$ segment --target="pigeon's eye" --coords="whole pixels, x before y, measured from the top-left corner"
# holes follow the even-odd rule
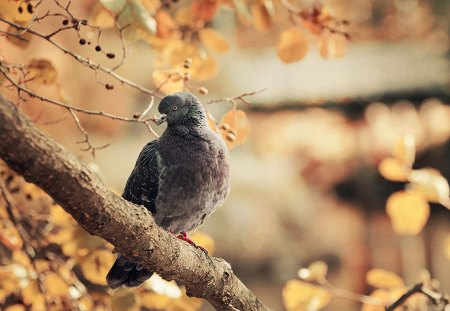
[[[175,111],[179,108],[177,106],[173,106],[172,109],[174,111]]]

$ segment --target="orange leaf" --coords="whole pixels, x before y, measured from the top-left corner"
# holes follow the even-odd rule
[[[191,9],[193,14],[194,20],[200,20],[206,22],[212,20],[216,14],[218,9],[219,3],[218,1],[214,0],[194,0],[196,1],[192,2]]]
[[[373,269],[367,272],[366,278],[368,284],[377,288],[391,289],[394,288],[403,288],[405,285],[401,277],[394,273],[381,269]]]
[[[323,33],[320,38],[318,43],[320,54],[323,58],[333,57],[331,58],[340,58],[345,55],[346,47],[346,41],[345,37],[339,34]]]
[[[152,75],[155,84],[160,90],[166,94],[171,94],[177,92],[183,91],[184,87],[184,81],[181,76],[179,72],[171,70],[155,70]]]
[[[281,33],[277,47],[278,57],[285,63],[290,63],[298,61],[304,58],[307,52],[308,48],[308,44],[303,34],[299,29],[295,27],[290,28],[285,30]]]
[[[381,175],[388,180],[395,181],[408,181],[407,177],[410,170],[408,167],[405,167],[404,163],[397,159],[398,158],[387,157],[380,162],[378,169]]]
[[[213,29],[211,28],[202,28],[199,32],[199,36],[202,43],[202,44],[208,48],[217,52],[225,52],[229,50],[229,45],[228,43],[222,35]]]
[[[230,149],[242,144],[247,140],[251,131],[251,127],[249,123],[245,112],[241,110],[235,110],[233,109],[225,114],[221,119],[219,127],[221,131],[222,136]]]
[[[26,66],[30,74],[30,78],[33,79],[33,82],[38,84],[51,85],[55,83],[57,78],[57,74],[56,70],[50,60],[42,59],[32,59],[28,65]]]
[[[412,191],[400,191],[392,194],[388,199],[386,205],[387,212],[391,220],[395,232],[399,234],[416,235],[422,230],[428,219],[430,213],[430,209],[428,203],[419,193]]]
[[[265,5],[262,4],[258,2],[257,2],[253,4],[251,8],[251,12],[253,17],[253,23],[255,27],[258,31],[265,32],[267,32],[272,24],[270,15]]]
[[[413,170],[410,175],[409,178],[414,190],[420,193],[429,201],[437,203],[445,202],[449,198],[450,194],[450,188],[447,180],[441,175],[439,171],[431,168],[426,168],[418,170]]]
[[[315,286],[305,282],[297,280],[289,280],[283,288],[282,293],[284,304],[287,311],[298,311],[319,310],[323,308],[330,302],[331,298],[331,294],[325,289],[319,286]]]

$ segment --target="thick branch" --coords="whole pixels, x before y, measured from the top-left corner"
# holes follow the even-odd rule
[[[205,255],[202,251],[192,247],[157,226],[149,213],[143,208],[126,201],[113,193],[102,184],[96,175],[61,146],[42,133],[29,119],[20,113],[15,106],[0,96],[0,157],[13,169],[44,190],[70,214],[86,230],[112,243],[120,253],[156,272],[167,280],[175,279],[180,285],[185,285],[188,295],[206,299],[218,310],[269,310],[254,295],[233,273],[230,265],[221,259]]]

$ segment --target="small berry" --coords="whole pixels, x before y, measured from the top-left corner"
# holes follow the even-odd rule
[[[135,119],[139,119],[141,115],[139,112],[137,112],[133,114],[133,118]]]
[[[98,44],[95,48],[96,51],[99,52],[101,51],[101,48]]]
[[[82,20],[81,21],[82,26],[83,25],[87,25],[88,23],[88,21],[84,19]]]
[[[66,18],[65,20],[63,20],[62,24],[65,26],[67,26],[69,22]]]
[[[236,141],[237,138],[236,135],[232,134],[234,133],[229,132],[226,136],[226,138],[229,142],[233,142]]]
[[[18,8],[18,11],[21,15],[23,13],[23,9],[20,5]]]
[[[199,93],[203,95],[207,95],[208,93],[208,89],[205,87],[203,86],[198,88]]]
[[[73,25],[78,25],[79,23],[80,22],[76,19],[72,19],[71,22]]]
[[[80,45],[85,45],[86,44],[86,40],[84,39],[80,39],[79,42]]]
[[[220,129],[221,129],[228,132],[229,130],[230,132],[230,125],[225,123],[220,125]]]
[[[28,13],[32,14],[33,12],[33,5],[30,3],[28,3],[27,8]]]
[[[105,85],[105,87],[107,90],[111,90],[115,87],[113,85],[108,83],[108,84]]]
[[[167,9],[171,7],[169,6],[171,6],[169,2],[164,2],[163,5],[163,7]]]
[[[106,56],[110,59],[111,59],[115,58],[115,54],[110,52],[111,53],[107,53]]]

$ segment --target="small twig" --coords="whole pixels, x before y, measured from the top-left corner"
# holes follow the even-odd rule
[[[79,130],[84,136],[84,140],[78,141],[77,144],[85,144],[88,146],[80,150],[85,151],[90,151],[92,156],[95,158],[95,151],[103,149],[109,146],[110,145],[109,143],[102,146],[96,147],[95,147],[91,144],[88,132],[87,132],[81,124],[80,120],[73,109],[69,109],[69,111],[77,126]]]
[[[227,97],[223,98],[215,99],[205,102],[205,104],[210,104],[224,102],[228,102],[233,104],[233,108],[237,107],[239,101],[240,101],[246,104],[250,104],[250,102],[246,97],[255,95],[263,92],[267,89],[262,89],[260,90],[251,92],[247,92],[232,98],[233,97]]]
[[[124,117],[101,111],[95,111],[77,107],[64,103],[60,101],[48,98],[40,95],[24,87],[19,84],[7,74],[5,70],[0,66],[0,73],[15,87],[20,91],[27,94],[32,98],[36,98],[42,101],[53,104],[66,109],[90,115],[96,115],[115,120],[118,120],[126,122],[144,123],[149,129],[151,125],[147,122],[155,120],[154,118],[144,119],[140,120],[135,118]],[[154,134],[154,130],[150,130],[151,133]]]
[[[82,64],[94,70],[98,70],[103,71],[122,83],[138,90],[146,94],[153,95],[158,98],[161,98],[155,94],[155,92],[140,85],[130,80],[123,77],[115,72],[114,69],[104,67],[99,64],[92,61],[86,58],[71,51],[47,36],[36,31],[20,25],[0,17],[0,21],[14,27],[18,30],[24,30],[31,34],[47,41],[60,50],[66,54],[70,56]]]
[[[429,298],[435,306],[436,305],[443,304],[443,311],[449,303],[448,297],[446,297],[441,293],[435,292],[422,284],[424,283],[418,283],[411,288],[396,300],[395,302],[388,306],[386,306],[386,311],[393,311],[397,308],[404,304],[411,296],[417,293],[421,293]]]
[[[314,285],[319,285],[324,287],[334,295],[339,297],[366,304],[377,306],[384,306],[383,301],[377,298],[357,293],[353,292],[337,287],[330,283],[327,279],[323,278],[324,279],[318,280],[316,284],[316,282],[311,282],[304,280],[303,281],[310,283]]]
[[[146,109],[139,115],[138,120],[143,120],[144,118],[149,112],[153,106],[154,104],[154,100],[155,100],[154,96],[152,96],[148,105]]]

